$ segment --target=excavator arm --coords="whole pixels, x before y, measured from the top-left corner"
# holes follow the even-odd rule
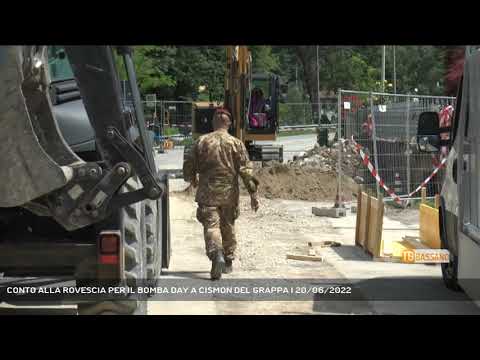
[[[69,46],[65,47],[90,123],[95,133],[96,147],[101,156],[101,161],[84,161],[72,151],[61,133],[52,108],[46,63],[45,46],[0,46],[0,168],[3,174],[0,189],[0,208],[24,207],[38,215],[51,217],[68,230],[74,230],[100,221],[120,207],[146,199],[159,199],[164,193],[164,182],[157,176],[150,140],[147,133],[131,55],[130,47],[92,46]],[[115,61],[114,50],[122,57],[134,100],[133,111],[125,108],[122,103],[120,83]],[[123,184],[133,175],[138,176],[144,188],[131,192],[118,192]],[[133,142],[131,134],[132,127],[137,128],[139,141]]]

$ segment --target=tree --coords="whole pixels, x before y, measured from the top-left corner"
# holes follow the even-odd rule
[[[277,55],[272,51],[272,46],[263,46],[255,45],[249,47],[252,57],[253,64],[252,65],[253,72],[263,73],[276,72],[279,70],[279,59]]]
[[[445,91],[448,96],[456,96],[457,94],[459,84],[463,71],[465,56],[465,46],[450,46],[445,49],[446,72],[445,79]]]
[[[142,94],[151,93],[155,93],[160,97],[167,97],[171,95],[176,85],[174,66],[174,59],[177,49],[171,46],[136,46],[134,49],[133,58],[140,90]],[[121,74],[121,76],[125,77],[125,74]]]

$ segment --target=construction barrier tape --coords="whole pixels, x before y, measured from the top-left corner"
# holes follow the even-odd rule
[[[369,156],[363,151],[362,146],[355,141],[352,135],[351,139],[356,149],[360,155],[363,161],[363,165],[367,166],[369,171],[379,184],[394,201],[402,205],[402,199],[391,189],[385,184],[383,179],[381,179],[376,170],[374,166],[371,162]],[[444,168],[447,158],[444,158],[440,163],[426,179],[412,192],[406,197],[409,198],[416,193],[430,181],[438,172],[443,166]],[[407,199],[403,198],[403,202]]]

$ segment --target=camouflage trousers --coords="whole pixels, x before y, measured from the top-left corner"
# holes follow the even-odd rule
[[[239,210],[238,206],[225,206],[213,207],[200,204],[199,203],[197,211],[197,220],[203,225],[204,231],[204,237],[207,256],[211,259],[217,250],[222,250],[223,248],[225,259],[234,260],[236,245],[236,240],[234,224],[239,215]]]

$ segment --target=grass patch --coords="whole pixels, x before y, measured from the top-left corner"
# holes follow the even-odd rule
[[[164,131],[164,136],[170,136],[179,134],[179,130],[176,128],[165,128]]]
[[[281,137],[290,136],[303,135],[312,134],[316,134],[316,130],[312,129],[306,129],[304,130],[296,130],[279,132],[279,136]]]
[[[190,137],[185,139],[180,142],[180,146],[188,146],[193,145],[194,141],[193,138]]]

